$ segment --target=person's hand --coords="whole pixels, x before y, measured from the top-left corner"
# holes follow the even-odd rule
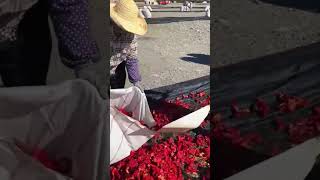
[[[141,92],[144,93],[144,90],[140,82],[135,82],[137,83],[133,83],[134,86],[140,89]]]
[[[99,62],[97,63],[92,63],[81,67],[76,69],[75,71],[77,79],[78,78],[83,79],[89,81],[92,85],[96,87],[100,94],[103,99],[107,99],[108,94],[107,87],[107,71],[106,73],[107,68],[100,63]]]

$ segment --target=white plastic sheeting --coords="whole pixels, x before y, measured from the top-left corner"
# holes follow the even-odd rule
[[[95,180],[106,179],[105,174],[105,167],[108,165],[106,153],[108,140],[107,135],[107,101],[102,99],[96,89],[87,82],[82,80],[73,80],[58,85],[50,86],[21,87],[5,88],[0,88],[0,179],[3,180],[63,180],[68,178],[46,168],[23,152],[11,140],[16,139],[33,147],[47,150],[50,156],[57,157],[65,157],[73,160],[72,171],[72,176],[77,180]]]

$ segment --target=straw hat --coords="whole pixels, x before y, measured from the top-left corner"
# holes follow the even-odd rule
[[[121,28],[129,32],[139,35],[144,35],[147,31],[147,24],[144,18],[139,15],[139,10],[136,4],[133,0],[120,0],[116,2],[118,3],[110,3],[110,15],[112,20]]]

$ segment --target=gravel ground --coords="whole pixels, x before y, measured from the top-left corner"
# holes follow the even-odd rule
[[[301,1],[290,0],[290,2],[285,0],[271,1],[273,0],[265,0],[272,3],[265,3],[264,1],[248,0],[215,0],[213,6],[213,34],[212,32],[214,50],[212,67],[219,67],[262,56],[288,50],[293,48],[310,44],[320,41],[320,14],[312,11],[308,9],[306,4]],[[282,2],[283,6],[274,3]],[[285,1],[292,5],[286,5]],[[298,8],[303,6],[305,8]]]
[[[143,80],[142,83],[145,89],[150,89],[185,81],[208,75],[210,71],[209,54],[210,56],[210,19],[205,17],[205,14],[203,5],[197,5],[193,10],[196,12],[179,12],[180,3],[175,5],[165,6],[161,9],[153,8],[152,18],[147,20],[149,29],[148,32],[145,36],[139,37],[139,49],[138,47],[141,72]],[[130,86],[129,82],[126,86]]]

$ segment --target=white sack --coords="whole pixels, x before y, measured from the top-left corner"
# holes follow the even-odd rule
[[[50,155],[57,157],[64,157],[74,160],[72,173],[75,180],[98,180],[105,179],[105,176],[107,163],[106,156],[108,141],[106,130],[107,126],[106,121],[107,113],[107,101],[102,99],[96,89],[86,81],[82,80],[73,80],[58,85],[50,86],[18,87],[0,89],[0,138],[4,138],[9,139],[16,138],[23,143],[43,149],[47,150]],[[29,178],[22,178],[28,180],[38,180],[42,179],[55,180],[60,180],[59,175],[41,167],[38,162],[32,161],[30,157],[19,151],[12,144],[1,141],[0,149],[6,153],[7,161],[0,157],[0,180],[16,180],[13,178],[8,178],[7,174],[16,174],[17,177],[31,177]],[[21,169],[12,168],[20,163],[27,163],[27,165]]]
[[[193,8],[193,3],[191,2],[189,2],[188,6],[190,10]]]
[[[206,16],[210,18],[210,7],[206,12]]]
[[[150,5],[148,6],[147,7],[151,13],[153,11]]]
[[[145,94],[140,91],[139,88],[135,87],[129,87],[131,88],[123,89],[111,89],[110,92],[110,107],[118,108],[122,108],[124,109],[128,112],[132,112],[132,118],[144,121],[144,122],[148,127],[152,127],[156,125],[156,123],[152,116]]]
[[[136,120],[141,120],[150,127],[153,127],[156,123],[151,114],[145,94],[141,92],[137,87],[131,87],[127,89],[112,89],[110,92],[110,164],[116,163],[121,160],[130,155],[130,152],[138,149],[150,139],[155,133],[139,123],[140,122]],[[117,109],[123,109],[128,112],[132,112],[132,118],[121,113]],[[129,135],[132,133],[137,132],[141,132],[145,132],[138,135]]]
[[[145,17],[142,12],[142,9],[139,9],[139,16],[143,18],[145,18]]]
[[[205,12],[208,12],[206,11],[210,10],[210,6],[206,6],[205,8]]]
[[[145,6],[144,7],[141,11],[144,17],[147,18],[152,18],[152,15],[149,9]]]
[[[71,178],[62,175],[58,173],[47,168],[20,150],[11,139],[0,139],[0,176],[1,180],[58,180],[71,180]]]
[[[189,11],[189,8],[186,6],[181,6],[180,9],[181,12],[185,12]]]

